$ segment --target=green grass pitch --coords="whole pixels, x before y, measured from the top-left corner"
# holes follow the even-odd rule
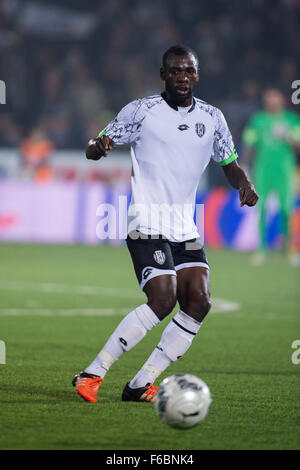
[[[250,267],[248,254],[225,251],[207,251],[211,269],[212,298],[234,302],[237,308],[223,311],[217,308],[209,314],[186,355],[171,366],[158,380],[175,373],[192,373],[202,378],[210,388],[213,400],[208,417],[201,425],[189,430],[174,430],[163,424],[155,414],[153,405],[148,403],[123,403],[120,399],[123,386],[137,371],[156,345],[168,319],[154,329],[131,351],[122,356],[110,369],[100,390],[98,404],[83,403],[71,385],[73,375],[88,365],[126,312],[143,303],[144,298],[137,283],[126,247],[49,246],[0,244],[0,339],[6,344],[6,364],[0,364],[0,449],[146,449],[150,450],[237,449],[300,449],[300,443],[300,366],[292,363],[292,342],[300,337],[299,308],[299,269],[290,267],[282,254],[270,254],[265,267]]]

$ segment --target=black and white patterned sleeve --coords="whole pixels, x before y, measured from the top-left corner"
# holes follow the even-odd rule
[[[234,146],[234,144],[231,133],[228,127],[227,123],[223,114],[218,108],[214,108],[215,129],[214,133],[213,152],[212,156],[213,160],[222,166],[229,164],[238,158],[238,156]]]
[[[114,120],[110,122],[106,128],[99,133],[98,137],[103,137],[101,136],[106,135],[112,139],[115,143],[117,145],[131,144],[137,140],[145,115],[143,104],[142,100],[138,99],[130,103],[123,107]]]

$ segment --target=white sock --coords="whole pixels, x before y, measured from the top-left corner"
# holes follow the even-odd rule
[[[123,319],[106,343],[95,359],[85,370],[85,372],[99,376],[103,378],[111,365],[125,352],[133,348],[146,334],[151,329],[161,321],[158,318],[152,310],[147,304],[143,304],[131,312]]]
[[[191,344],[202,323],[195,320],[180,310],[166,327],[162,334],[160,342],[141,369],[131,381],[129,385],[132,388],[144,387],[148,383],[152,384],[155,380],[170,364],[178,359],[187,351]]]

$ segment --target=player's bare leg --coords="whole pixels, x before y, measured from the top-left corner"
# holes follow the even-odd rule
[[[199,266],[186,268],[177,271],[177,297],[180,308],[178,312],[167,326],[163,332],[160,342],[141,369],[131,381],[128,386],[132,389],[144,387],[146,383],[152,384],[155,380],[170,364],[178,359],[187,351],[191,344],[211,306],[210,298],[209,275],[209,269]]]
[[[160,321],[164,319],[168,314],[172,312],[176,304],[177,298],[177,281],[176,276],[170,275],[162,275],[156,277],[152,279],[145,285],[144,290],[148,300],[147,304],[156,314]]]
[[[211,308],[210,291],[209,269],[202,267],[194,266],[196,267],[186,268],[177,271],[177,297],[181,310],[196,320],[201,323]]]

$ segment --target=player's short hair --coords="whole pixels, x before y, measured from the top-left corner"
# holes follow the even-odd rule
[[[199,60],[197,55],[190,47],[183,45],[178,44],[178,45],[171,46],[170,48],[166,50],[162,57],[162,63],[164,68],[166,68],[167,64],[168,58],[170,55],[184,56],[191,55],[195,57],[197,64],[197,68],[198,66]]]

